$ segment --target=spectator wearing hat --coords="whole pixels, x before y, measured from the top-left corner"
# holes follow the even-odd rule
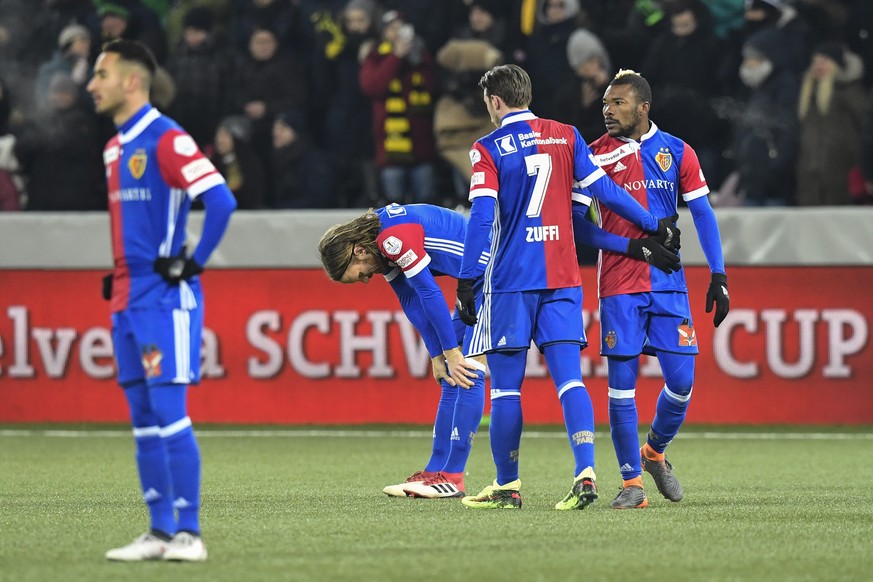
[[[229,43],[229,29],[233,4],[237,3],[233,0],[173,0],[164,21],[164,28],[170,56],[180,46],[185,26],[185,17],[192,9],[202,7],[208,9],[212,18],[212,36],[225,44]],[[232,46],[224,47],[229,51],[234,50]]]
[[[277,115],[272,127],[272,145],[273,187],[275,206],[279,208],[334,208],[347,206],[334,187],[334,173],[326,155],[313,144],[307,130],[306,118],[300,110],[291,110]]]
[[[251,145],[252,125],[249,119],[240,115],[233,115],[225,118],[219,123],[214,140],[214,151],[211,157],[212,162],[225,179],[228,187],[235,196],[238,209],[259,209],[264,207],[267,184],[263,165]]]
[[[602,101],[605,90],[612,78],[613,67],[606,49],[598,37],[593,32],[580,27],[569,37],[566,49],[566,58],[574,73],[573,78],[567,81],[556,93],[552,109],[556,115],[553,119],[576,126],[583,138],[589,142],[603,133]]]
[[[863,65],[859,56],[846,50],[842,43],[834,41],[820,44],[813,49],[812,62],[802,78],[798,108],[800,134],[797,170],[796,202],[798,206],[841,205],[853,203],[849,188],[850,171],[858,171],[861,133],[868,108],[867,96],[862,83]]]
[[[430,202],[435,196],[435,169],[436,153],[433,131],[433,110],[436,87],[436,71],[431,55],[413,28],[398,11],[390,11],[384,14],[381,41],[374,46],[363,61],[360,72],[360,84],[363,92],[372,102],[374,143],[383,196],[393,202]]]
[[[779,206],[789,204],[794,186],[798,125],[796,113],[799,79],[788,65],[781,34],[775,29],[765,29],[749,38],[743,49],[744,59],[739,71],[739,76],[749,95],[739,103],[734,120],[735,134],[733,153],[739,180],[739,187],[746,206]]]
[[[165,36],[160,20],[154,11],[142,4],[141,0],[111,0],[94,2],[99,5],[97,11],[100,42],[94,48],[98,49],[104,44],[113,40],[122,39],[140,41],[151,49],[158,63],[162,64],[165,60],[167,52]]]
[[[745,18],[747,22],[747,30],[752,34],[761,30],[772,28],[780,33],[786,55],[786,67],[793,72],[799,74],[804,70],[809,60],[809,48],[812,37],[809,24],[805,21],[794,7],[784,0],[745,0]]]
[[[68,210],[98,210],[106,207],[105,182],[100,152],[102,143],[98,136],[95,115],[80,108],[79,94],[80,88],[66,73],[57,73],[49,83],[46,108],[41,111],[21,129],[15,144],[14,153],[26,180],[27,210],[63,211]]]
[[[79,88],[80,98],[84,99],[87,95],[84,87],[91,76],[92,68],[90,59],[91,41],[90,31],[86,27],[76,24],[71,24],[64,28],[59,35],[57,41],[57,49],[51,59],[39,67],[35,87],[35,95],[38,107],[45,106],[49,93],[49,83],[59,72],[67,75]]]
[[[725,94],[735,96],[744,93],[742,86],[737,84],[736,72],[744,58],[743,48],[747,40],[755,34],[765,30],[773,31],[778,39],[785,68],[799,77],[803,72],[809,62],[809,50],[813,43],[809,25],[793,7],[783,0],[744,0],[744,25],[731,33],[726,41],[726,49],[720,61],[718,76],[721,87],[720,91]]]
[[[213,15],[208,7],[194,7],[184,16],[182,37],[179,44],[168,59],[166,67],[176,84],[176,96],[168,113],[181,125],[185,127],[201,148],[206,151],[210,148],[219,121],[230,112],[233,102],[234,81],[238,66],[236,55],[223,49],[221,44],[217,43],[213,31]]]

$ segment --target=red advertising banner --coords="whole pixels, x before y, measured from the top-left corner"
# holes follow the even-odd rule
[[[329,281],[318,269],[294,270],[211,270],[204,275],[207,326],[202,347],[203,383],[190,391],[191,414],[197,422],[309,424],[432,423],[440,390],[431,378],[429,355],[385,282],[374,280],[370,285],[340,285]],[[873,308],[864,291],[873,288],[873,269],[860,267],[819,268],[735,267],[730,269],[731,314],[717,330],[703,308],[709,273],[706,268],[686,268],[700,353],[696,360],[696,379],[688,419],[689,423],[745,423],[873,424],[873,351],[868,337]],[[123,397],[115,382],[107,303],[99,299],[101,271],[0,271],[0,422],[63,422],[124,421],[128,417]],[[593,269],[583,268],[586,319],[591,346],[582,352],[583,375],[594,402],[597,423],[607,423],[606,364],[599,356],[596,286]],[[532,349],[522,396],[527,423],[562,423],[561,408],[541,357]],[[637,393],[641,421],[650,422],[663,381],[655,358],[644,358]],[[454,282],[446,279],[444,289],[450,298]]]

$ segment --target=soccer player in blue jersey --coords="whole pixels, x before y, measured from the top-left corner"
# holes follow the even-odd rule
[[[119,561],[153,560],[204,561],[208,554],[201,538],[199,521],[201,460],[186,402],[188,384],[199,383],[201,337],[203,322],[203,296],[198,276],[223,235],[236,203],[224,180],[186,132],[149,104],[149,91],[156,66],[151,52],[141,43],[121,40],[107,44],[97,59],[88,89],[98,113],[111,117],[119,132],[107,143],[103,154],[107,177],[114,270],[104,281],[104,297],[111,300],[113,342],[120,384],[129,405],[142,493],[150,514],[150,531],[125,546],[107,551],[106,558]],[[186,220],[194,198],[203,201],[206,211],[201,239],[190,257],[185,252]]]
[[[594,417],[591,401],[582,379],[579,352],[587,343],[582,319],[582,288],[574,241],[573,216],[585,216],[586,189],[663,242],[678,235],[667,219],[659,221],[625,192],[616,186],[594,162],[589,149],[574,127],[538,117],[527,109],[533,95],[530,80],[524,69],[514,65],[500,65],[485,73],[480,82],[485,103],[497,130],[475,142],[470,154],[473,167],[470,192],[471,210],[457,292],[459,304],[466,318],[475,324],[471,351],[486,354],[492,376],[490,436],[498,478],[477,495],[464,497],[461,503],[472,508],[520,508],[519,449],[522,430],[521,389],[530,341],[542,351],[558,393],[575,462],[575,482],[566,497],[555,505],[558,510],[583,509],[597,498],[594,465]],[[485,271],[482,308],[475,304],[472,285],[482,252],[490,242],[491,259]],[[653,247],[645,249],[638,243],[639,256],[653,261]]]
[[[405,482],[385,487],[383,491],[390,496],[432,498],[460,497],[464,495],[464,472],[471,445],[483,414],[485,365],[484,356],[470,352],[471,330],[450,312],[435,277],[446,276],[457,278],[460,269],[467,219],[457,212],[426,204],[401,205],[393,204],[365,214],[349,222],[331,227],[317,245],[324,268],[331,279],[343,283],[367,283],[374,275],[382,274],[396,294],[407,317],[421,335],[430,354],[434,377],[441,386],[441,394],[434,426],[431,457],[423,469],[412,474]],[[482,253],[477,271],[480,276],[489,254]],[[481,276],[474,285],[476,296],[481,297]]]
[[[601,352],[608,360],[610,430],[624,485],[610,506],[616,509],[645,508],[649,503],[642,483],[642,470],[650,473],[660,493],[670,501],[679,502],[685,494],[664,453],[684,421],[692,391],[697,340],[689,305],[684,270],[670,273],[660,272],[620,254],[628,239],[641,235],[639,228],[607,208],[600,208],[598,214],[601,227],[610,233],[580,230],[580,238],[601,249],[599,268]],[[664,132],[648,119],[652,94],[648,82],[634,71],[622,70],[614,77],[603,96],[603,111],[607,133],[591,144],[597,164],[615,181],[657,216],[674,215],[680,194],[689,207],[712,277],[706,296],[706,311],[710,313],[715,305],[714,324],[717,328],[729,312],[727,282],[717,222],[707,197],[709,191],[694,150],[682,140]],[[666,381],[657,401],[655,416],[645,444],[640,449],[638,437],[638,415],[634,396],[640,353],[657,356]]]

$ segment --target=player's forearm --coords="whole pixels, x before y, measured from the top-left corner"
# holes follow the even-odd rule
[[[715,214],[706,196],[702,196],[687,202],[698,234],[698,238],[710,269],[714,273],[726,273],[725,269],[719,230]]]
[[[416,292],[425,317],[429,325],[437,335],[442,352],[457,347],[458,343],[450,313],[447,308],[444,295],[429,272],[423,272],[411,279],[412,285]]]
[[[480,272],[479,261],[487,244],[494,218],[496,200],[489,196],[482,196],[473,200],[464,243],[464,254],[460,271],[458,278],[469,279],[475,279]]]
[[[580,205],[574,205],[573,210],[573,219],[575,240],[594,248],[607,250],[618,253],[624,253],[627,251],[629,239],[606,231],[587,220],[585,216],[588,207]]]
[[[431,358],[443,355],[443,349],[438,335],[435,330],[431,325],[417,296],[397,295],[400,299],[402,308],[407,318],[419,333],[423,340]]]
[[[446,347],[451,348],[457,344],[451,319],[445,304],[445,300],[434,280],[434,284],[439,294],[437,308],[441,308],[445,315],[446,320],[445,324],[451,331],[451,340],[444,340],[443,337],[448,337],[445,329],[440,333],[431,321],[419,292],[411,280],[401,275],[391,279],[389,283],[399,300],[405,315],[421,336],[431,357],[441,356]],[[444,347],[443,341],[447,342]]]
[[[201,194],[200,198],[203,202],[206,209],[201,237],[192,257],[199,265],[204,266],[213,252],[220,242],[227,228],[232,213],[236,207],[236,201],[227,186],[222,184],[212,188]]]
[[[656,232],[658,228],[658,219],[649,212],[635,199],[604,174],[587,188],[604,204],[614,212],[623,218],[637,225],[646,232]]]

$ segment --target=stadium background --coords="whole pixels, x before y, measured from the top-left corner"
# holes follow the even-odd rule
[[[425,348],[383,281],[351,286],[334,285],[320,272],[315,246],[326,227],[361,213],[360,208],[338,211],[239,212],[204,278],[207,300],[203,355],[205,383],[191,393],[192,417],[199,423],[344,424],[383,423],[431,424],[438,397]],[[709,274],[689,214],[682,213],[683,259],[688,273],[691,302],[701,349],[694,399],[687,421],[693,424],[873,424],[873,356],[869,335],[873,311],[865,291],[873,287],[873,211],[862,209],[778,209],[718,209],[733,306],[727,320],[715,331],[702,305]],[[101,275],[110,267],[108,218],[101,213],[0,214],[0,404],[0,422],[125,422],[127,412],[114,379],[108,305],[99,296]],[[599,335],[594,267],[582,266],[590,347],[582,352],[583,370],[599,423],[607,423],[605,365],[597,355]],[[540,356],[532,349],[524,391],[525,420],[530,423],[561,424],[561,411]],[[646,361],[639,389],[641,422],[647,422],[662,383],[656,361]],[[196,241],[201,216],[194,214],[188,237]],[[443,287],[449,301],[454,288],[447,280]]]

